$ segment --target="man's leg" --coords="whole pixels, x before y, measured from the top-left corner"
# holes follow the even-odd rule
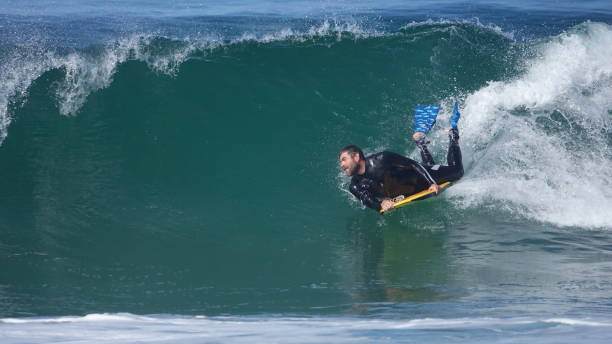
[[[451,129],[448,131],[449,135],[449,147],[447,155],[447,166],[435,165],[426,167],[428,171],[437,183],[440,184],[449,181],[455,181],[461,178],[464,174],[461,151],[459,145],[459,134],[457,129]]]
[[[459,147],[459,139],[458,122],[461,116],[457,102],[455,102],[452,114],[450,120],[450,127],[446,129],[449,135],[449,149],[447,155],[447,162],[449,166],[457,166],[457,173],[460,173],[459,178],[463,175],[463,171],[461,151]]]
[[[439,184],[449,181],[455,181],[461,178],[464,174],[461,151],[459,145],[459,139],[458,122],[461,116],[458,106],[458,103],[455,102],[452,114],[450,120],[450,127],[446,129],[449,135],[449,146],[447,156],[447,166],[434,165],[426,166],[427,170],[438,184]],[[417,136],[418,133],[415,133],[414,138],[416,143],[418,139],[425,141],[425,136]]]
[[[447,162],[449,166],[456,166],[461,172],[462,175],[463,173],[462,157],[461,152],[459,145],[459,134],[458,129],[449,129],[448,134],[449,132],[449,147],[447,155]]]
[[[417,132],[413,135],[413,139],[420,151],[421,158],[424,166],[429,167],[435,165],[434,159],[433,158],[427,147],[428,142],[425,134],[421,132]]]

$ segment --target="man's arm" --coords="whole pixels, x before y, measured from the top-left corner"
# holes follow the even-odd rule
[[[352,179],[349,191],[356,197],[366,206],[379,212],[381,208],[381,202],[373,196],[372,190],[374,185],[374,181],[366,178],[362,178],[359,180]]]

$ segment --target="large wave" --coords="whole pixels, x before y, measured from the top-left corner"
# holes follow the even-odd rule
[[[132,35],[104,46],[69,52],[32,45],[9,47],[0,58],[0,143],[6,138],[12,119],[20,106],[28,101],[28,90],[47,73],[58,70],[62,76],[51,82],[53,95],[60,115],[77,115],[91,94],[111,85],[119,67],[131,61],[143,63],[156,73],[179,76],[186,61],[205,61],[261,53],[269,46],[297,48],[291,67],[309,66],[307,73],[326,68],[330,58],[342,58],[343,54],[371,56],[378,70],[385,70],[387,61],[400,56],[399,49],[408,49],[414,59],[405,61],[406,76],[422,82],[409,91],[402,90],[401,78],[380,82],[387,88],[374,90],[381,94],[383,110],[372,111],[370,106],[344,113],[337,109],[346,95],[314,93],[329,104],[333,117],[325,134],[359,130],[366,138],[366,151],[387,148],[404,135],[406,118],[398,118],[396,109],[417,103],[440,101],[448,108],[455,97],[461,99],[464,116],[460,124],[468,172],[463,180],[447,192],[463,208],[479,207],[502,208],[512,214],[562,226],[595,227],[611,227],[612,223],[605,212],[612,208],[610,138],[610,112],[612,108],[612,63],[608,60],[612,53],[612,28],[606,24],[586,22],[560,35],[538,42],[521,43],[519,52],[510,52],[506,42],[512,42],[512,36],[496,28],[474,23],[443,21],[410,24],[395,32],[382,32],[365,28],[354,22],[325,21],[302,30],[289,28],[269,33],[243,33],[230,39],[214,34],[194,39],[172,39],[153,34]],[[317,55],[318,62],[300,56],[300,45],[330,47],[354,44],[348,49],[335,51],[335,55]],[[372,74],[367,80],[379,82],[382,77],[375,75],[376,70],[355,70],[359,73]],[[352,137],[345,135],[334,141],[345,141]],[[402,92],[411,93],[401,98],[395,95]],[[367,130],[359,123],[368,123]],[[338,72],[337,79],[346,76]]]

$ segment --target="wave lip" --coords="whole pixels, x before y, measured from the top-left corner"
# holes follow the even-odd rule
[[[9,109],[27,101],[27,93],[30,86],[48,71],[55,70],[62,70],[64,77],[57,85],[55,92],[60,115],[75,115],[82,107],[90,94],[110,86],[118,66],[128,61],[140,61],[146,63],[151,70],[161,74],[176,75],[182,63],[196,55],[205,55],[219,48],[250,42],[265,44],[278,41],[303,42],[320,38],[330,38],[336,41],[346,39],[360,39],[384,35],[381,31],[366,28],[357,21],[346,21],[326,19],[304,29],[285,28],[269,33],[259,33],[245,32],[233,38],[225,38],[213,33],[195,38],[188,37],[179,40],[153,34],[133,34],[110,43],[100,49],[91,49],[83,51],[75,51],[66,54],[47,48],[36,46],[12,47],[7,55],[0,59],[0,78],[3,82],[0,86],[0,146],[6,137],[12,119]]]

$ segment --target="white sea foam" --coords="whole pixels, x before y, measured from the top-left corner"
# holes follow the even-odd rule
[[[526,63],[524,74],[513,81],[496,81],[468,96],[465,101],[461,124],[464,150],[471,159],[466,177],[447,193],[451,196],[458,196],[465,207],[501,207],[518,215],[561,226],[612,228],[612,218],[608,215],[612,209],[612,159],[608,137],[612,128],[612,26],[599,23],[583,23],[570,31],[541,44],[538,48],[538,56]]]
[[[277,343],[366,343],[374,342],[389,343],[418,339],[427,342],[455,343],[460,342],[470,343],[477,342],[499,343],[507,341],[509,335],[534,343],[554,342],[561,339],[568,341],[579,338],[585,343],[604,343],[603,338],[612,331],[612,322],[605,320],[558,318],[456,318],[452,319],[430,318],[405,320],[395,319],[376,319],[348,317],[307,317],[245,316],[219,317],[164,315],[140,316],[127,313],[113,314],[91,314],[84,316],[47,317],[39,318],[10,318],[0,319],[0,338],[4,344],[23,343],[135,343],[252,343],[256,342]],[[449,331],[457,335],[448,337]]]

